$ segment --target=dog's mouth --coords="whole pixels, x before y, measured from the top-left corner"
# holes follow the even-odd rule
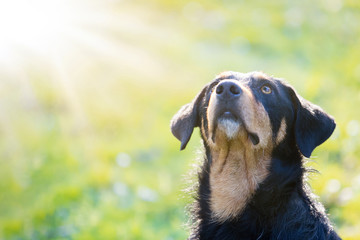
[[[225,120],[230,121],[239,122],[238,119],[239,121],[239,117],[230,111],[228,110],[225,111],[221,114],[220,115],[219,114],[218,121],[221,120]]]
[[[230,110],[226,109],[226,110],[221,111],[214,120],[214,126],[212,130],[211,137],[213,142],[215,143],[216,135],[216,131],[219,130],[223,132],[229,140],[231,140],[237,137],[243,127],[244,131],[249,139],[253,144],[253,145],[257,145],[260,141],[260,140],[257,134],[253,132],[249,131],[244,122],[239,114],[237,114]]]
[[[259,144],[260,140],[257,134],[255,133],[249,132],[248,130],[248,134],[249,138],[254,145],[255,145]]]

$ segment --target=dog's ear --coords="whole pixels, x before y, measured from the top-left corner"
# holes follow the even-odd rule
[[[195,98],[192,102],[185,105],[174,115],[172,119],[170,124],[172,133],[177,139],[181,141],[181,145],[180,150],[184,149],[189,141],[192,134],[194,128],[200,126],[199,119],[199,115],[198,111],[199,105],[205,94],[207,87],[205,87]]]
[[[295,105],[296,111],[294,130],[295,132],[295,139],[298,147],[300,151],[305,157],[310,158],[312,151],[330,137],[334,130],[336,126],[336,124],[333,117],[324,112],[319,106],[315,105],[304,99],[300,96],[291,88],[292,94],[292,99]]]

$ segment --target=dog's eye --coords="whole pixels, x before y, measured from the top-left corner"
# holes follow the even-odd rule
[[[272,91],[271,87],[267,85],[263,85],[261,88],[261,90],[264,94],[268,94],[272,93]]]

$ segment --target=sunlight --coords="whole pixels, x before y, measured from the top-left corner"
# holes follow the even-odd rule
[[[62,101],[67,107],[73,116],[75,124],[88,127],[85,113],[77,91],[83,79],[77,75],[88,62],[94,62],[98,60],[98,56],[103,54],[102,49],[107,46],[109,52],[116,52],[117,45],[113,44],[108,47],[107,42],[111,41],[107,33],[116,28],[112,23],[115,15],[112,11],[112,1],[92,0],[0,0],[0,88],[10,96],[20,94],[19,102],[12,102],[13,108],[27,106],[35,106],[42,108],[37,104],[40,93],[36,91],[36,81],[30,75],[35,74],[44,79],[40,85],[46,85],[43,89],[53,89],[49,96],[61,96]],[[0,129],[12,129],[13,123],[1,108],[2,102],[0,98]],[[22,97],[23,92],[27,92],[30,97]],[[95,42],[90,47],[86,42]],[[15,91],[11,91],[11,86],[16,86]],[[13,137],[9,132],[8,137]]]
[[[36,1],[16,0],[11,1],[0,1],[0,27],[1,31],[0,46],[0,52],[2,58],[6,57],[21,49],[35,52],[40,54],[44,54],[52,47],[56,47],[60,44],[63,44],[66,39],[66,31],[72,27],[70,26],[76,22],[74,18],[75,14],[71,8],[66,5],[66,1],[50,1],[40,0]]]
[[[107,23],[109,19],[102,8],[107,5],[100,1],[64,0],[51,0],[53,1],[41,0],[28,1],[26,0],[14,0],[8,1],[4,0],[0,0],[0,64],[11,65],[11,62],[18,62],[22,58],[28,58],[29,54],[47,58],[54,54],[60,54],[71,53],[71,48],[74,43],[74,36],[88,28]]]
[[[112,0],[6,0],[0,0],[0,73],[4,72],[17,75],[21,71],[25,70],[24,66],[29,66],[29,63],[36,65],[43,69],[48,68],[55,64],[54,60],[67,62],[69,66],[84,66],[88,63],[101,60],[110,64],[123,63],[118,68],[138,70],[139,62],[146,62],[143,72],[145,76],[152,75],[164,71],[162,60],[149,51],[134,46],[132,39],[138,40],[138,36],[147,37],[149,34],[162,41],[170,34],[154,26],[148,26],[147,22],[142,20],[143,11],[139,10],[138,15],[130,14],[126,10],[129,5],[125,3]],[[122,39],[126,34],[132,38],[127,39]]]

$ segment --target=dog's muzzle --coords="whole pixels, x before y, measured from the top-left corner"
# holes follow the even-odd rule
[[[254,145],[257,145],[259,142],[259,137],[254,133],[249,132],[244,125],[241,115],[240,96],[244,94],[242,89],[240,85],[236,82],[231,80],[224,80],[218,84],[215,90],[216,98],[216,102],[215,121],[212,136],[214,141],[215,132],[219,127],[227,136],[230,139],[234,138],[237,134],[240,128],[240,127],[244,127],[248,134],[249,138]]]

